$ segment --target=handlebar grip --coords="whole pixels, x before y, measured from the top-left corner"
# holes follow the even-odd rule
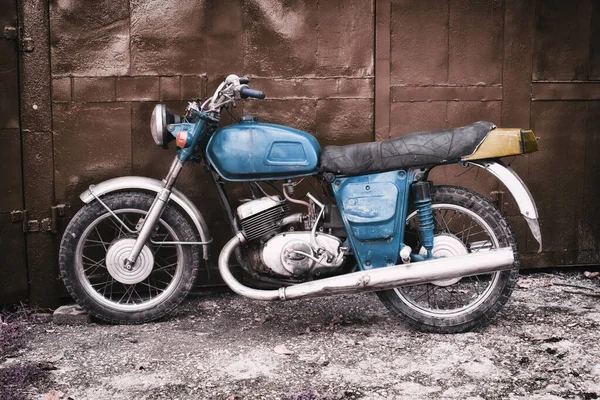
[[[240,84],[248,84],[249,82],[249,78],[247,77],[240,77],[239,80]]]
[[[265,98],[265,94],[263,92],[256,90],[251,89],[247,87],[243,87],[240,91],[240,97],[243,98],[247,98],[251,97],[252,98],[263,99]]]

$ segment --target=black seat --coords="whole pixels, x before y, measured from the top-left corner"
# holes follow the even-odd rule
[[[354,175],[402,169],[420,166],[429,166],[451,161],[457,161],[462,157],[472,154],[489,133],[496,128],[493,123],[480,121],[463,127],[436,131],[420,132],[405,135],[401,137],[380,142],[372,142],[340,146],[328,146],[323,149],[320,158],[320,171],[346,175]]]

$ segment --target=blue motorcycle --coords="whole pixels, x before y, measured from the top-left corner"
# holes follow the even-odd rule
[[[166,148],[175,139],[177,154],[164,180],[128,176],[111,179],[92,186],[80,196],[85,204],[68,224],[61,243],[59,262],[62,278],[71,296],[94,316],[110,323],[144,323],[167,315],[186,297],[196,280],[202,258],[207,260],[212,239],[204,218],[194,204],[174,186],[183,166],[190,161],[204,164],[228,218],[233,236],[219,254],[218,265],[222,279],[236,293],[255,300],[285,300],[373,291],[391,312],[418,330],[450,334],[474,329],[490,320],[508,300],[518,278],[519,258],[515,237],[506,218],[488,199],[477,193],[457,186],[434,186],[427,176],[434,166],[453,163],[478,167],[493,174],[508,188],[542,249],[537,209],[529,191],[518,175],[498,158],[537,151],[537,140],[531,130],[498,128],[489,122],[478,122],[459,128],[411,134],[380,142],[321,147],[313,135],[289,127],[259,122],[254,116],[243,116],[234,124],[218,129],[220,115],[243,98],[265,99],[264,93],[248,88],[248,78],[229,75],[205,102],[191,101],[183,115],[175,115],[162,104],[155,105],[150,127],[156,145]],[[225,192],[224,182],[245,182],[251,196],[234,205]],[[304,180],[313,188],[303,196],[295,195]],[[231,271],[235,258],[245,280]]]

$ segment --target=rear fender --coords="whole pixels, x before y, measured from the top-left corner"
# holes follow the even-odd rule
[[[163,183],[157,180],[145,177],[126,176],[107,180],[96,185],[90,186],[94,194],[88,189],[80,195],[80,199],[85,203],[89,203],[95,199],[94,195],[99,196],[110,193],[127,190],[143,190],[157,193],[161,191],[163,187]],[[211,242],[211,237],[207,225],[203,217],[195,205],[182,193],[176,189],[172,189],[170,200],[177,204],[190,218],[193,222],[198,232],[202,242]],[[208,260],[209,252],[209,247],[206,243],[203,247],[203,258]]]
[[[469,161],[469,163],[485,170],[489,172],[497,178],[506,186],[513,196],[533,235],[539,244],[538,253],[542,251],[542,239],[538,219],[538,212],[533,198],[529,190],[525,184],[516,173],[516,172],[499,160],[487,160]]]

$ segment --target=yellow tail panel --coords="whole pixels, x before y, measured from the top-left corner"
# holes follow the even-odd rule
[[[495,158],[534,152],[538,150],[538,142],[532,130],[524,130],[517,128],[496,128],[490,132],[488,136],[484,139],[473,154],[462,158],[463,161],[482,159]]]

